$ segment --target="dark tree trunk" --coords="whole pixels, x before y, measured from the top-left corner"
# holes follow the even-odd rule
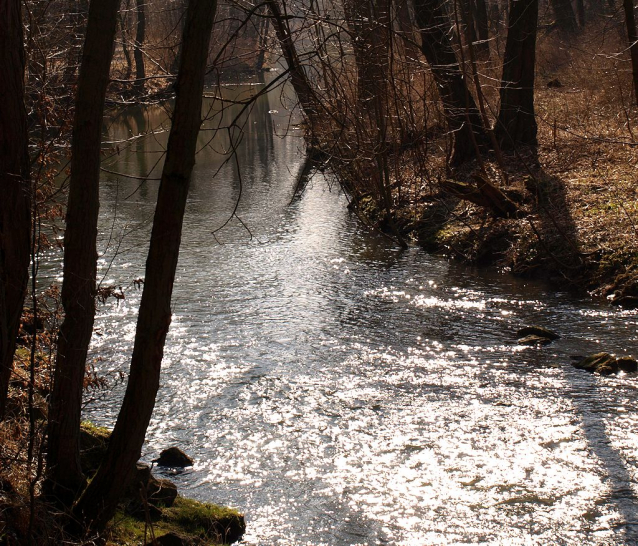
[[[259,13],[261,17],[258,27],[258,53],[255,65],[255,70],[260,73],[263,69],[268,41],[268,34],[270,26],[270,21],[269,17],[265,16],[265,9],[261,9]]]
[[[586,23],[586,12],[585,7],[584,0],[576,0],[576,12],[578,20],[578,23],[581,28],[585,27]]]
[[[636,30],[635,18],[633,0],[623,0],[623,5],[628,38],[630,46],[630,50],[632,66],[633,84],[636,102],[638,105],[638,34]]]
[[[568,34],[573,33],[577,30],[577,22],[575,13],[572,5],[571,0],[551,0],[551,3],[555,18],[556,26],[560,31]]]
[[[438,88],[450,130],[454,133],[454,147],[452,157],[452,164],[459,164],[474,156],[476,151],[474,141],[483,142],[486,138],[480,115],[459,66],[449,34],[451,24],[443,5],[444,0],[415,0],[415,14],[421,33],[423,53],[429,65]]]
[[[67,64],[64,74],[64,80],[66,84],[73,83],[76,77],[81,58],[82,49],[82,45],[85,29],[88,4],[88,0],[76,0],[69,3],[70,31],[70,41],[67,59]]]
[[[120,0],[94,0],[90,3],[87,30],[78,83],[72,141],[72,157],[64,243],[64,258],[62,296],[65,318],[60,328],[53,389],[50,400],[48,440],[48,490],[64,500],[70,499],[85,483],[79,461],[79,441],[81,402],[86,359],[93,328],[95,309],[97,255],[96,245],[99,202],[100,153],[105,95],[108,81]]]
[[[305,73],[304,69],[299,60],[293,40],[289,28],[276,0],[266,0],[266,4],[272,15],[272,21],[281,50],[288,67],[291,83],[297,95],[302,111],[309,121],[311,128],[318,119],[318,102]]]
[[[0,87],[0,306],[0,419],[4,418],[10,377],[12,370],[16,339],[26,291],[30,253],[31,200],[28,146],[27,118],[24,100],[24,80],[25,62],[20,0],[4,0],[0,6],[0,73],[3,81]]]
[[[389,57],[389,31],[390,17],[389,10],[390,4],[388,0],[345,0],[344,5],[346,21],[350,34],[357,71],[357,101],[360,112],[364,113],[366,117],[374,113],[377,101],[386,95]]]
[[[534,87],[536,42],[538,15],[538,0],[510,0],[509,26],[504,57],[502,81],[500,93],[501,101],[496,130],[501,147],[510,148],[518,144],[537,145],[537,128],[534,109]]]
[[[136,0],[136,16],[137,16],[134,54],[136,81],[134,87],[137,94],[143,94],[144,88],[144,80],[146,76],[145,71],[143,48],[145,39],[146,19],[146,10],[145,6],[147,0]]]
[[[128,26],[128,13],[130,0],[127,0],[124,9],[126,16],[123,16],[121,10],[118,16],[118,19],[120,27],[120,34],[121,38],[123,55],[124,55],[126,63],[125,79],[130,79],[132,72],[132,60],[128,44],[128,35],[129,31]]]
[[[489,47],[489,21],[486,0],[473,0],[473,17],[475,21],[479,43],[476,49],[483,55],[489,57],[490,50]]]
[[[76,516],[95,531],[101,530],[115,513],[116,506],[133,472],[141,451],[147,427],[151,417],[159,384],[161,365],[166,335],[171,321],[171,299],[180,245],[183,221],[191,174],[195,161],[196,144],[201,121],[202,98],[210,38],[216,7],[215,0],[190,0],[187,12],[181,61],[176,86],[176,101],[159,191],[146,267],[146,273],[139,313],[129,379],[123,403],[104,459],[97,473],[74,508]]]
[[[404,39],[403,44],[406,56],[409,62],[418,62],[423,55],[419,46],[420,40],[420,36],[417,35],[415,26],[412,19],[408,0],[400,0],[396,7],[397,11],[397,21],[399,29],[399,35]]]

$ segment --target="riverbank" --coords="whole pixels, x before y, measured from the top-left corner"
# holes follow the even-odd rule
[[[138,463],[136,473],[114,517],[102,535],[92,538],[105,545],[114,546],[162,545],[183,546],[228,544],[238,541],[244,533],[246,526],[243,514],[234,509],[197,501],[180,496],[175,485],[168,479],[155,477],[147,464]],[[50,503],[38,493],[39,469],[22,467],[10,469],[0,470],[0,543],[9,545],[26,544],[85,544],[86,541],[66,534],[64,528],[65,515],[60,507]],[[95,472],[106,450],[110,433],[108,429],[84,422],[81,427],[81,462],[83,470],[88,477]],[[3,441],[0,456],[4,459],[22,452],[29,441],[27,434],[29,427],[25,408],[0,424],[0,435]],[[44,416],[39,406],[36,424],[36,444],[40,439],[45,426]],[[14,407],[24,406],[16,399]],[[38,475],[29,477],[31,470]],[[21,396],[14,391],[14,399]]]
[[[488,181],[503,192],[515,205],[517,211],[509,217],[500,217],[487,208],[449,191],[450,186],[463,184],[476,189],[481,170],[476,159],[453,172],[445,171],[445,157],[431,156],[426,170],[409,156],[403,160],[401,192],[394,192],[394,227],[403,237],[419,244],[428,251],[479,266],[495,267],[520,277],[540,279],[560,288],[604,298],[627,309],[638,306],[638,182],[636,176],[638,150],[632,129],[637,116],[636,109],[624,106],[611,96],[610,90],[573,87],[545,87],[538,89],[536,100],[539,126],[537,155],[523,149],[504,157],[502,165],[494,155],[483,157]],[[356,201],[359,209],[372,223],[389,232],[391,227],[385,216],[365,197]],[[627,116],[620,119],[618,112],[624,110]],[[573,109],[566,109],[568,99]]]

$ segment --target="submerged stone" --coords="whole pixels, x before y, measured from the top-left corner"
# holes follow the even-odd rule
[[[550,344],[552,340],[548,338],[535,335],[529,335],[517,340],[518,344],[531,346],[538,345],[545,345]]]

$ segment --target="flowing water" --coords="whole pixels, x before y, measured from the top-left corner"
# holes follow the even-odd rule
[[[317,173],[301,196],[292,199],[303,155],[300,131],[291,125],[277,95],[262,96],[246,121],[236,161],[223,154],[231,148],[228,130],[212,131],[211,127],[228,123],[239,110],[234,105],[208,123],[203,133],[187,213],[160,391],[142,455],[151,461],[164,448],[176,444],[196,459],[193,468],[173,477],[184,495],[237,507],[246,513],[248,527],[244,545],[462,544],[636,544],[638,540],[638,423],[635,418],[638,380],[635,376],[599,377],[571,368],[569,356],[603,350],[623,354],[638,353],[637,316],[496,273],[483,272],[430,256],[416,248],[404,251],[363,227],[346,208],[347,200],[330,178]],[[157,184],[105,173],[102,196],[101,271],[105,282],[123,287],[126,299],[101,305],[92,350],[97,371],[111,378],[128,367],[140,294],[133,281],[142,276]],[[111,141],[146,132],[129,147],[120,144],[105,162],[106,169],[140,175],[159,161],[166,138],[163,108],[131,109],[112,116],[108,130]],[[113,425],[124,386],[118,383],[89,403],[85,416],[105,425]],[[517,347],[515,330],[528,324],[543,324],[563,336],[545,349]],[[229,89],[227,96],[257,92],[258,86]]]

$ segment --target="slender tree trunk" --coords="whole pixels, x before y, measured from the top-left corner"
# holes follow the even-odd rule
[[[258,53],[255,65],[255,70],[260,73],[263,69],[268,40],[268,34],[270,26],[270,18],[265,16],[265,11],[263,8],[259,13],[261,17],[258,27]]]
[[[477,49],[481,54],[489,57],[490,52],[489,41],[489,21],[486,0],[473,0],[473,17],[475,21],[479,43]]]
[[[578,23],[581,28],[584,28],[586,24],[586,20],[587,20],[584,0],[576,0],[576,12]]]
[[[64,258],[62,296],[65,318],[60,328],[53,389],[50,401],[48,451],[48,491],[68,501],[85,483],[79,461],[79,433],[81,405],[86,358],[93,328],[95,305],[97,254],[96,246],[99,203],[100,153],[105,95],[108,81],[120,0],[94,0],[90,3],[86,37],[79,76],[73,132],[71,170],[64,242]]]
[[[122,11],[119,12],[118,17],[123,54],[126,62],[126,69],[125,78],[128,79],[131,77],[132,69],[132,60],[128,43],[128,35],[129,31],[128,26],[128,18],[130,0],[127,0],[124,9],[126,15],[122,15]]]
[[[562,32],[569,34],[574,33],[577,29],[577,19],[572,5],[571,0],[551,0],[551,3],[555,18],[557,28]]]
[[[10,377],[13,367],[13,357],[26,290],[30,257],[31,219],[31,200],[27,121],[24,99],[24,80],[25,62],[20,0],[4,0],[0,6],[0,71],[3,81],[0,87],[0,189],[2,193],[0,200],[0,419],[4,418]]]
[[[412,19],[408,0],[399,0],[396,6],[397,12],[396,16],[399,30],[398,34],[404,39],[403,44],[406,56],[409,62],[417,62],[422,58],[422,53],[419,44],[420,38],[415,31],[416,29]]]
[[[139,312],[129,380],[123,403],[104,459],[96,475],[75,506],[75,515],[96,531],[101,530],[113,515],[117,504],[131,476],[140,454],[146,432],[152,413],[159,384],[161,365],[165,341],[171,319],[171,299],[180,245],[184,214],[192,169],[195,162],[196,143],[201,121],[202,98],[210,38],[216,7],[215,0],[191,0],[188,7],[182,53],[176,88],[177,95],[154,219],[146,270],[145,282]]]
[[[635,99],[638,105],[638,34],[636,30],[635,18],[633,0],[623,0],[623,5],[628,38],[630,46],[630,50],[632,66],[633,83]]]
[[[144,90],[144,78],[146,78],[144,60],[143,49],[146,31],[146,0],[136,0],[136,13],[137,17],[135,43],[134,50],[134,54],[136,77],[136,81],[134,87],[137,94],[143,94]]]
[[[422,39],[422,50],[437,84],[450,130],[454,133],[454,147],[452,157],[452,164],[459,164],[469,159],[475,155],[474,141],[484,142],[485,135],[480,116],[473,98],[469,91],[466,81],[460,69],[449,34],[451,23],[443,5],[444,0],[415,0],[415,12]]]
[[[509,26],[504,57],[502,80],[500,92],[501,104],[496,129],[500,144],[505,148],[511,148],[518,144],[537,145],[537,128],[534,109],[534,86],[536,41],[538,17],[538,0],[510,0]]]

